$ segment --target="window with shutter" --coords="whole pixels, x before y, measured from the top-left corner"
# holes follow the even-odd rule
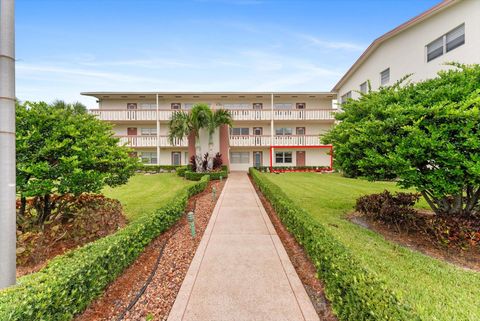
[[[464,24],[446,34],[446,52],[448,52],[464,44],[465,42],[465,26]]]

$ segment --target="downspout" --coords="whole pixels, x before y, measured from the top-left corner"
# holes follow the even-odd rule
[[[274,148],[273,149],[274,143],[274,95],[275,94],[271,93],[271,130],[270,157],[270,171],[272,171],[273,164],[273,160]]]
[[[15,147],[15,58],[14,10],[14,0],[0,0],[0,64],[2,68],[0,72],[0,179],[0,289],[16,284],[16,170]]]
[[[157,138],[156,141],[157,141],[156,145],[157,161],[157,165],[160,165],[160,122],[159,117],[160,119],[159,110],[159,96],[157,92],[156,97],[156,134]]]

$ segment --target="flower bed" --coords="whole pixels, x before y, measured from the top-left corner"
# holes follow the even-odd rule
[[[154,238],[174,224],[183,214],[188,198],[204,190],[208,184],[209,176],[205,174],[199,182],[185,189],[173,200],[161,208],[140,218],[118,232],[54,259],[43,269],[36,273],[20,278],[17,285],[0,292],[0,320],[70,320],[76,314],[84,310],[90,302],[102,293],[106,286],[118,276],[124,269],[130,265],[150,242]]]

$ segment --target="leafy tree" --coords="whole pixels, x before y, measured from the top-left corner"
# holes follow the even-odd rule
[[[213,169],[213,135],[218,128],[223,125],[232,125],[232,119],[231,114],[226,110],[220,109],[213,111],[211,109],[207,104],[195,104],[189,113],[182,111],[175,112],[172,117],[169,123],[169,139],[171,143],[176,139],[182,139],[193,134],[195,138],[195,148],[196,152],[195,159],[195,168],[197,172],[202,171],[204,167],[200,147],[200,129],[206,129],[209,136],[209,152],[207,156],[208,169]]]
[[[364,94],[357,100],[350,100],[341,105],[344,112],[338,115],[339,124],[323,137],[323,142],[335,144],[336,165],[348,175],[353,177],[364,176],[372,180],[396,178],[399,185],[405,188],[413,187],[420,191],[432,209],[439,215],[479,215],[480,180],[480,65],[468,65],[451,64],[452,69],[438,73],[438,77],[415,84],[408,83],[404,85],[400,82],[391,87],[381,88],[377,91]]]
[[[104,185],[115,186],[126,183],[135,170],[138,160],[128,156],[129,149],[118,145],[119,140],[112,136],[111,125],[98,120],[93,116],[88,114],[85,107],[79,103],[67,104],[61,101],[56,101],[50,105],[43,102],[25,102],[16,106],[17,183],[17,192],[20,196],[22,205],[20,212],[20,216],[24,214],[27,197],[34,197],[34,204],[37,210],[37,223],[42,224],[47,220],[56,206],[61,202],[63,197],[69,194],[78,195],[85,192],[99,192]]]

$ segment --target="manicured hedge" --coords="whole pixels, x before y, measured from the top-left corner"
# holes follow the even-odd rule
[[[223,180],[224,179],[228,177],[228,167],[224,165],[221,171],[212,172],[208,172],[208,176],[209,175],[211,180],[219,180],[221,176]],[[201,173],[193,172],[189,170],[184,171],[184,177],[189,180],[196,181],[200,180],[203,175],[205,175],[205,173]]]
[[[387,289],[385,284],[380,280],[376,274],[365,268],[353,257],[351,252],[322,225],[313,220],[307,212],[295,205],[293,201],[276,185],[270,181],[252,167],[250,171],[251,176],[263,194],[271,203],[282,222],[304,248],[317,269],[320,278],[324,281],[326,297],[331,301],[334,312],[340,320],[358,321],[365,320],[420,320],[411,307],[407,305],[398,298],[391,289]]]
[[[178,167],[176,170],[177,175],[181,177],[185,177],[185,172],[190,168],[187,166],[180,166],[182,167]]]
[[[271,166],[273,167],[267,166],[260,166],[255,168],[261,172],[270,172],[270,168],[275,171],[285,172],[294,171],[315,172],[318,172],[330,170],[330,167],[326,166]]]
[[[142,172],[158,172],[156,173],[163,172],[170,172],[175,170],[180,167],[184,167],[185,166],[177,165],[140,165],[137,167],[137,171]]]
[[[79,249],[53,259],[45,268],[36,273],[20,278],[15,286],[0,292],[0,320],[30,321],[37,320],[71,320],[75,314],[82,312],[92,301],[102,293],[106,286],[122,273],[124,269],[130,265],[153,239],[174,224],[182,215],[186,206],[188,198],[204,190],[208,184],[209,176],[205,174],[199,182],[185,189],[174,199],[163,207],[135,221],[116,233],[91,243]]]

